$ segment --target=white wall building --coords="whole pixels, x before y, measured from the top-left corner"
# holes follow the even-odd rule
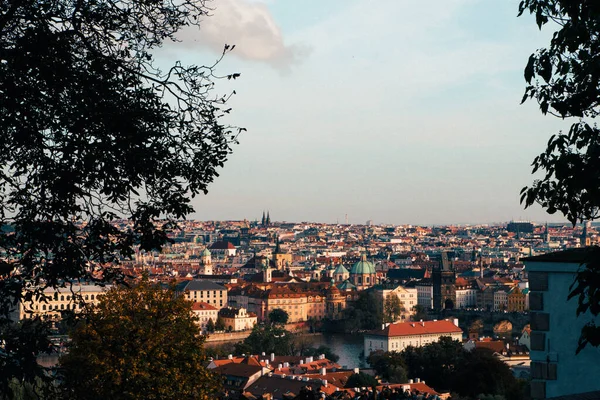
[[[83,310],[85,306],[94,305],[98,303],[100,298],[106,291],[110,289],[110,284],[104,287],[96,285],[81,285],[75,284],[70,287],[62,288],[46,288],[43,292],[43,297],[37,298],[34,295],[31,301],[22,300],[11,312],[10,317],[13,321],[17,321],[25,319],[31,319],[37,316],[46,319],[53,320],[57,320],[61,318],[62,312],[68,311],[79,312]]]
[[[502,289],[499,289],[494,292],[494,311],[500,311],[507,310],[508,306],[508,294],[506,290]]]
[[[423,307],[428,310],[433,308],[433,287],[432,283],[428,282],[418,282],[415,286],[417,293],[417,304]]]
[[[588,345],[577,355],[576,351],[582,327],[591,321],[600,326],[600,316],[594,317],[589,311],[577,317],[576,311],[578,304],[577,297],[567,301],[571,285],[581,264],[590,256],[590,248],[579,248],[532,257],[524,260],[528,272],[530,295],[529,301],[531,325],[530,347],[531,367],[531,399],[539,399],[587,393],[584,398],[600,398],[600,348]]]
[[[476,307],[477,299],[477,289],[467,288],[469,289],[456,289],[456,307],[460,309],[461,308],[471,308]]]
[[[212,320],[213,324],[215,324],[217,320],[218,316],[218,309],[207,303],[203,302],[195,302],[192,306],[192,311],[194,315],[198,317],[198,324],[202,332],[205,332],[209,320]]]
[[[450,337],[454,340],[462,341],[463,334],[462,330],[458,327],[458,319],[453,321],[447,320],[415,322],[406,322],[386,325],[382,326],[382,330],[368,332],[364,336],[364,351],[365,357],[374,351],[401,351],[409,346],[418,347],[437,341],[442,337]]]

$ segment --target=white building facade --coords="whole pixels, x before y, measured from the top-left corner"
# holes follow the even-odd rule
[[[384,325],[382,330],[369,332],[364,335],[364,353],[366,357],[375,351],[401,351],[410,346],[416,347],[420,347],[430,343],[439,341],[441,337],[449,337],[455,340],[462,341],[463,334],[462,330],[458,327],[458,319],[452,321],[448,320],[413,322],[406,322]]]
[[[423,307],[427,310],[433,309],[433,287],[432,283],[418,282],[415,286],[417,293],[417,304]]]
[[[570,291],[570,287],[582,263],[590,257],[590,248],[579,248],[532,257],[524,259],[529,278],[530,295],[529,300],[531,326],[530,343],[531,373],[531,399],[541,399],[562,396],[586,394],[580,398],[600,398],[600,348],[588,345],[576,355],[581,329],[589,322],[594,322],[596,326],[600,325],[600,316],[594,317],[589,311],[579,316],[576,313],[578,302],[577,297],[567,301]]]

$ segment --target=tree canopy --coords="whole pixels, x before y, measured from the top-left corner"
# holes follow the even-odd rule
[[[168,240],[167,233],[176,227],[175,221],[192,213],[190,198],[205,192],[226,160],[240,130],[230,128],[221,118],[231,110],[225,105],[228,95],[214,95],[217,60],[204,66],[175,63],[162,70],[155,65],[154,52],[185,26],[196,26],[209,12],[204,0],[185,0],[174,2],[158,2],[151,0],[42,1],[36,0],[7,0],[0,4],[0,193],[0,224],[3,228],[0,241],[0,342],[6,338],[9,311],[19,302],[42,296],[44,287],[65,286],[74,281],[120,281],[124,277],[114,265],[124,258],[131,258],[135,249],[148,250],[158,249]],[[10,361],[25,354],[9,350],[0,357],[2,377],[28,378],[23,361]],[[45,348],[41,342],[32,341],[29,353],[37,354]],[[127,217],[132,224],[120,229],[113,221]],[[225,78],[234,79],[239,74],[229,74]],[[232,48],[225,44],[224,53]]]
[[[524,398],[525,388],[512,374],[509,367],[495,356],[487,349],[475,349],[470,352],[465,350],[459,341],[454,341],[448,337],[442,337],[438,342],[434,342],[421,347],[409,347],[399,353],[395,352],[374,352],[369,356],[368,361],[375,370],[384,378],[394,382],[410,378],[419,378],[438,391],[450,391],[471,398],[475,398],[480,394],[500,395],[511,400],[518,400]]]
[[[270,324],[260,325],[256,324],[253,328],[249,336],[235,345],[235,354],[261,354],[262,352],[271,353],[278,355],[295,355],[295,346],[292,334],[286,330],[279,324]]]
[[[600,111],[600,5],[594,1],[544,0],[523,0],[519,6],[519,15],[528,12],[534,15],[539,29],[550,23],[558,30],[553,34],[550,47],[539,49],[529,57],[524,73],[527,84],[523,100],[534,99],[538,102],[542,113],[555,115],[560,118],[572,118],[576,119],[567,133],[559,132],[550,137],[545,151],[535,158],[532,165],[534,174],[538,171],[543,172],[543,178],[535,181],[530,187],[523,187],[521,201],[528,207],[537,202],[549,213],[561,212],[572,224],[598,218],[600,214],[600,132],[594,122]]]
[[[287,323],[289,319],[289,315],[286,311],[282,309],[276,308],[269,312],[268,317],[269,321],[274,324],[283,324],[283,325]]]
[[[208,399],[214,397],[220,388],[219,380],[203,366],[206,360],[203,345],[206,337],[200,334],[197,317],[192,314],[191,303],[175,295],[174,290],[165,290],[144,280],[131,289],[123,287],[110,289],[97,306],[89,309],[72,333],[68,353],[60,359],[60,374],[61,388],[65,398],[80,399]]]
[[[397,322],[400,317],[405,310],[405,308],[403,304],[398,297],[398,296],[392,293],[386,297],[384,302],[383,309],[383,323],[392,323]]]
[[[379,375],[390,383],[405,383],[408,381],[407,372],[407,367],[402,354],[398,352],[394,352],[374,351],[367,357],[367,361],[376,372]]]
[[[530,56],[524,72],[527,85],[523,101],[534,99],[538,102],[542,113],[575,120],[567,133],[559,132],[550,137],[546,150],[533,160],[533,173],[542,172],[543,177],[521,191],[521,201],[527,207],[538,202],[550,215],[560,211],[572,224],[600,218],[600,131],[595,122],[596,117],[600,114],[600,4],[592,0],[580,1],[558,0],[522,0],[519,6],[519,15],[529,12],[535,16],[537,24],[540,29],[548,24],[557,29],[553,35],[549,47],[540,49]],[[589,310],[594,317],[600,315],[600,267],[597,249],[589,252],[586,267],[578,275],[569,298],[577,296],[579,303],[577,315]],[[600,328],[591,320],[582,330],[576,352],[581,351],[588,343],[594,346],[600,346]]]

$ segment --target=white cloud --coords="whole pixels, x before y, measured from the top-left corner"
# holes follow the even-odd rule
[[[292,65],[300,62],[309,51],[306,47],[299,45],[286,45],[281,30],[275,21],[266,4],[259,2],[253,2],[246,0],[216,0],[208,5],[214,10],[200,23],[200,30],[196,27],[190,27],[182,30],[178,35],[179,45],[187,48],[200,47],[207,47],[218,53],[222,52],[225,44],[236,46],[232,54],[241,58],[267,63],[279,69],[287,69]]]

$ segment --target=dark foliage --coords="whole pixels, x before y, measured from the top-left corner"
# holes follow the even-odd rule
[[[392,352],[374,351],[367,357],[367,361],[380,377],[391,383],[405,383],[408,381],[407,372],[407,368],[402,354],[397,352]]]
[[[237,355],[246,354],[260,354],[265,351],[268,354],[273,353],[277,355],[294,355],[295,351],[292,334],[284,329],[281,325],[274,325],[269,324],[265,325],[255,325],[250,335],[242,342],[235,344],[235,352]]]
[[[528,12],[534,15],[539,29],[549,23],[558,29],[553,35],[550,46],[531,55],[523,73],[528,84],[522,102],[530,98],[536,99],[542,112],[551,114],[561,118],[577,118],[567,133],[560,132],[550,137],[546,150],[533,160],[533,173],[543,172],[543,178],[535,181],[532,186],[523,188],[521,192],[521,201],[527,207],[537,202],[551,214],[561,212],[574,225],[578,222],[597,219],[600,215],[600,131],[594,121],[600,112],[600,3],[593,0],[574,1],[564,0],[522,0],[519,6],[519,15]],[[600,307],[598,257],[587,264],[587,269],[578,274],[574,290],[569,297],[579,296],[578,315],[588,308],[596,317]],[[600,328],[590,322],[582,330],[577,350],[577,354],[588,344],[600,346]]]
[[[558,211],[565,215],[571,223],[598,218],[600,209],[600,142],[599,129],[591,122],[597,117],[600,107],[600,5],[597,1],[541,0],[523,0],[519,7],[519,15],[528,12],[534,15],[540,29],[549,22],[559,29],[553,34],[550,46],[539,50],[530,57],[524,72],[527,85],[523,101],[532,98],[539,102],[541,113],[554,115],[561,118],[574,117],[578,119],[571,127],[568,133],[560,132],[549,139],[546,150],[533,161],[533,172],[544,171],[543,179],[535,181],[532,186],[523,189],[521,200],[527,207],[537,202],[551,214]]]
[[[274,324],[286,324],[288,321],[289,317],[288,313],[285,310],[277,308],[269,312],[268,317],[269,321]]]
[[[519,400],[524,398],[526,390],[523,385],[512,374],[508,366],[486,349],[476,349],[471,352],[465,351],[461,343],[444,336],[439,342],[431,343],[421,347],[409,347],[401,352],[374,352],[368,358],[368,362],[382,377],[394,382],[409,378],[419,378],[438,391],[446,391],[455,393],[461,397],[475,398],[482,393],[490,395],[499,395],[511,400]]]
[[[378,385],[377,380],[372,376],[362,372],[360,372],[351,375],[348,379],[345,386],[347,388],[352,388],[373,387]]]
[[[152,0],[81,1],[61,0],[7,0],[0,4],[0,185],[0,225],[6,227],[0,237],[0,341],[7,340],[23,325],[7,328],[9,311],[18,303],[41,297],[45,287],[66,286],[73,281],[119,281],[124,278],[115,266],[120,260],[132,257],[137,246],[143,251],[158,249],[167,241],[167,233],[176,227],[175,221],[191,213],[190,198],[205,192],[225,162],[238,133],[219,121],[230,110],[224,105],[227,97],[213,95],[215,65],[202,66],[175,64],[162,72],[154,66],[153,52],[185,25],[196,25],[208,12],[203,0],[184,0],[176,2],[159,2]],[[0,376],[4,379],[30,379],[31,369],[28,358],[48,349],[44,340],[23,340],[18,349],[7,348],[0,357]],[[132,223],[121,228],[113,222],[127,217]]]

